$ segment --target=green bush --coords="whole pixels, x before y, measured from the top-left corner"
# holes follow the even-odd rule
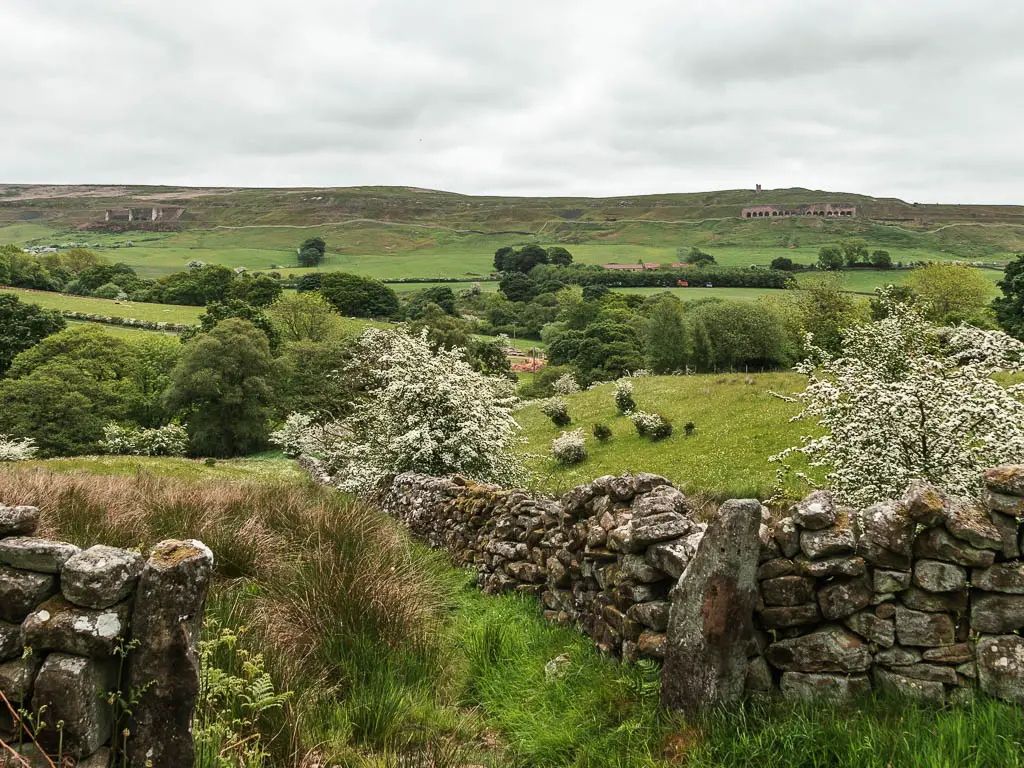
[[[595,423],[593,426],[592,431],[595,438],[602,442],[609,440],[612,436],[612,431],[608,425],[603,423]]]

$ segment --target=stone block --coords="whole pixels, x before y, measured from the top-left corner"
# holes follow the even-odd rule
[[[660,513],[631,521],[632,535],[632,548],[624,551],[641,551],[652,544],[675,539],[685,535],[691,531],[692,523],[687,517],[679,513]]]
[[[748,693],[766,693],[771,691],[773,683],[773,679],[771,669],[763,657],[757,657],[749,661],[745,685],[745,691]]]
[[[763,562],[772,559],[776,559],[782,556],[781,550],[776,542],[771,529],[769,525],[762,522],[759,527],[758,533],[759,539],[759,562]]]
[[[861,696],[867,695],[872,688],[867,675],[844,675],[788,671],[781,674],[780,687],[783,698],[791,700],[804,699],[812,699],[841,704],[849,703]]]
[[[977,670],[979,686],[982,692],[990,696],[1020,704],[1024,703],[1024,638],[1017,635],[1004,635],[992,637],[982,637],[977,644]]]
[[[994,562],[995,554],[992,550],[975,548],[965,541],[956,538],[943,528],[932,528],[919,535],[914,543],[913,549],[915,557],[923,559],[934,559],[969,567],[988,567]]]
[[[76,606],[58,595],[49,599],[27,616],[22,625],[24,644],[37,650],[53,650],[68,653],[101,658],[111,658],[120,641],[126,636],[131,606],[128,600],[108,608],[96,610]]]
[[[988,634],[1003,634],[1024,628],[1024,595],[1011,595],[995,593],[974,592],[971,600],[970,623],[975,631]]]
[[[1024,496],[1024,465],[1006,465],[1000,467],[992,468],[985,471],[983,477],[986,487],[993,491],[1013,496]]]
[[[827,584],[818,590],[817,597],[823,618],[830,620],[843,618],[863,609],[870,605],[873,594],[870,583],[866,577],[849,579],[838,579]]]
[[[832,525],[836,519],[836,510],[832,495],[825,491],[815,491],[799,502],[791,510],[791,516],[796,525],[801,528],[813,530],[823,529]]]
[[[630,620],[643,625],[657,632],[664,632],[667,628],[670,605],[668,601],[653,601],[655,602],[639,603],[630,607],[627,612],[627,616]]]
[[[67,543],[48,540],[34,537],[16,536],[0,540],[0,562],[14,568],[38,572],[55,574],[59,572],[68,559],[80,551],[78,547]]]
[[[989,510],[989,516],[999,535],[1001,542],[1000,554],[1006,559],[1014,559],[1020,556],[1018,537],[1018,526],[1016,517],[993,510]]]
[[[45,653],[33,653],[26,656],[0,664],[0,691],[16,708],[20,704],[27,704],[32,693],[35,680],[40,667],[44,659]],[[2,709],[7,710],[1,703]]]
[[[795,606],[811,602],[814,598],[814,591],[815,583],[813,579],[799,576],[781,576],[781,577],[765,580],[760,583],[761,592],[766,605],[773,606]]]
[[[922,654],[916,650],[904,648],[900,646],[894,646],[879,651],[874,655],[874,660],[876,664],[886,667],[903,666],[914,664],[922,660]]]
[[[970,643],[964,642],[948,646],[942,646],[925,650],[922,655],[923,660],[929,662],[935,662],[949,664],[960,664],[974,660],[974,655]]]
[[[756,578],[760,581],[786,576],[797,575],[798,571],[797,565],[791,560],[787,558],[777,558],[766,561],[759,565],[756,574]]]
[[[1006,515],[1015,517],[1024,515],[1024,497],[1017,496],[1013,496],[986,489],[982,495],[982,502],[990,509],[1002,513]]]
[[[37,675],[33,699],[33,707],[47,706],[47,722],[63,721],[62,742],[65,755],[74,758],[84,757],[93,754],[111,737],[112,713],[104,693],[117,687],[117,665],[115,661],[101,661],[58,653],[52,653],[46,657]],[[58,739],[55,729],[44,729],[38,738],[42,746],[51,750],[56,749]]]
[[[866,561],[861,557],[848,555],[817,560],[798,559],[796,562],[801,574],[815,578],[826,578],[838,576],[844,576],[849,577],[860,576],[866,573]]]
[[[621,577],[639,583],[652,583],[664,580],[668,577],[665,572],[648,564],[642,555],[631,554],[623,556],[621,563]]]
[[[677,513],[684,514],[688,512],[688,502],[685,495],[676,488],[670,485],[662,485],[635,498],[631,506],[635,518],[647,517],[665,513]]]
[[[955,627],[952,618],[947,614],[922,612],[899,606],[896,611],[896,635],[900,644],[906,646],[919,646],[930,647],[950,645],[955,642]]]
[[[894,593],[909,589],[911,582],[911,572],[877,569],[873,573],[873,588],[876,593]]]
[[[921,611],[961,613],[966,613],[968,608],[968,591],[964,589],[954,592],[937,593],[924,590],[917,587],[913,587],[900,594],[900,598],[903,604],[909,608]]]
[[[141,555],[136,552],[102,545],[97,545],[76,554],[66,561],[61,571],[61,591],[68,600],[78,605],[95,609],[103,609],[120,602],[132,593],[142,569],[144,561]]]
[[[985,591],[1024,595],[1024,562],[1016,561],[995,564],[986,569],[975,569],[971,575],[972,586]]]
[[[909,570],[911,550],[913,545],[916,522],[911,518],[905,505],[898,502],[887,502],[873,505],[863,510],[856,519],[856,526],[859,530],[858,545],[858,553],[875,566],[900,570]]]
[[[879,618],[873,611],[861,611],[845,618],[844,624],[850,629],[862,637],[880,646],[888,648],[895,644],[895,625],[892,619]]]
[[[930,592],[950,592],[963,589],[967,586],[967,572],[962,566],[935,560],[922,559],[916,562],[914,566],[913,577],[914,584],[921,588]]]
[[[889,670],[877,666],[871,671],[876,687],[879,691],[888,695],[896,695],[943,705],[945,701],[945,686],[940,682],[916,679],[897,674]]]
[[[12,536],[31,536],[37,529],[40,515],[38,507],[26,506],[5,506],[0,503],[0,538]]]
[[[963,497],[951,497],[949,508],[949,514],[945,523],[946,527],[953,536],[967,542],[977,549],[990,549],[1001,550],[1003,545],[1002,538],[999,530],[992,521],[987,510],[976,501]]]
[[[820,611],[817,602],[798,606],[788,607],[784,606],[774,607],[766,607],[758,613],[765,629],[782,629],[813,624],[817,624],[821,619]]]
[[[816,530],[803,530],[800,535],[800,543],[801,549],[806,556],[812,560],[854,552],[855,545],[854,533],[849,520],[844,516],[827,528]]]
[[[681,576],[689,562],[695,553],[703,535],[701,530],[694,533],[671,541],[658,543],[648,547],[645,553],[645,559],[652,566],[666,573],[673,579],[677,579]]]
[[[37,606],[57,591],[57,581],[54,575],[47,573],[41,573],[0,566],[0,618],[6,621],[19,623]]]
[[[773,533],[782,555],[787,558],[793,558],[800,550],[800,531],[794,519],[790,516],[777,520],[773,525]]]
[[[4,661],[18,657],[22,654],[23,646],[21,638],[21,629],[20,625],[4,621],[0,621],[0,661]]]
[[[667,638],[665,634],[661,633],[641,633],[637,642],[638,651],[643,655],[653,658],[664,659],[666,654]]]
[[[948,515],[946,507],[948,502],[946,494],[934,486],[924,481],[918,480],[912,482],[903,498],[903,502],[906,506],[909,514],[915,521],[927,527],[935,526],[944,522]]]
[[[838,626],[829,626],[805,635],[776,642],[768,647],[765,657],[772,666],[785,671],[818,672],[863,672],[871,666],[871,658],[867,644],[862,639]]]
[[[890,668],[893,673],[912,679],[932,681],[952,685],[957,685],[957,675],[954,667],[924,663],[918,663],[906,666],[896,666]]]

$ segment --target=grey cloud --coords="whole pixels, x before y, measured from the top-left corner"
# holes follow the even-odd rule
[[[623,194],[765,186],[802,186],[955,202],[1020,202],[1016,181],[1024,167],[1017,126],[1024,116],[1018,92],[1024,68],[1024,5],[987,0],[826,2],[716,3],[672,0],[485,3],[462,0],[308,0],[300,5],[273,0],[182,0],[172,6],[102,0],[8,0],[0,5],[0,68],[5,95],[0,104],[0,180],[27,182],[123,182],[211,185],[295,185],[402,184],[488,194]]]

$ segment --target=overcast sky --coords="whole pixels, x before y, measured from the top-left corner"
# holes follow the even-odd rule
[[[1024,3],[1012,0],[873,0],[852,1],[590,0],[173,0],[0,0],[0,182],[286,186],[411,185],[471,193],[546,195],[607,195],[791,186],[897,196],[914,202],[1024,202]]]

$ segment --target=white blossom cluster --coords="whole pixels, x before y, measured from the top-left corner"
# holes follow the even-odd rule
[[[833,358],[807,340],[812,357],[796,367],[809,378],[806,390],[788,399],[803,404],[803,411],[794,418],[817,421],[824,433],[819,436],[803,436],[801,444],[771,458],[779,462],[801,453],[811,466],[828,468],[827,485],[848,504],[864,504],[901,495],[913,479],[925,479],[954,494],[977,493],[983,468],[1024,460],[1024,385],[1001,385],[993,374],[1019,369],[1024,358],[1024,345],[1003,333],[964,326],[940,329],[927,322],[919,309],[894,302],[884,295],[889,314],[882,320],[846,330],[841,355]]]
[[[567,466],[583,462],[587,457],[587,451],[585,445],[585,437],[581,428],[575,430],[562,432],[559,436],[552,441],[551,450],[551,456],[562,465]]]
[[[0,462],[10,462],[26,460],[34,458],[38,450],[32,438],[24,438],[18,439],[4,434],[0,434]]]
[[[636,406],[633,396],[633,384],[629,381],[624,379],[620,379],[615,382],[614,391],[614,399],[617,409],[620,413],[627,414],[633,411]]]
[[[157,428],[143,429],[133,426],[126,426],[110,423],[104,429],[104,436],[99,445],[107,452],[112,454],[144,456],[182,456],[187,453],[189,445],[188,435],[184,428],[176,424],[171,424]]]
[[[553,389],[556,394],[565,396],[580,392],[580,387],[575,377],[572,373],[565,373],[556,380],[553,385]]]
[[[361,493],[371,492],[388,478],[406,471],[442,476],[458,473],[482,481],[508,485],[521,484],[527,477],[514,450],[520,428],[512,415],[518,401],[508,380],[489,377],[473,370],[458,349],[432,351],[425,332],[414,336],[404,331],[369,329],[360,337],[354,361],[340,375],[361,377],[366,383],[367,394],[355,404],[350,417],[319,427],[304,415],[292,415],[284,427],[271,438],[291,453],[307,453],[325,462],[340,489]]]
[[[639,436],[644,437],[649,437],[655,440],[662,439],[671,435],[672,431],[672,426],[670,422],[659,414],[648,413],[641,411],[634,411],[629,417],[633,424]]]

